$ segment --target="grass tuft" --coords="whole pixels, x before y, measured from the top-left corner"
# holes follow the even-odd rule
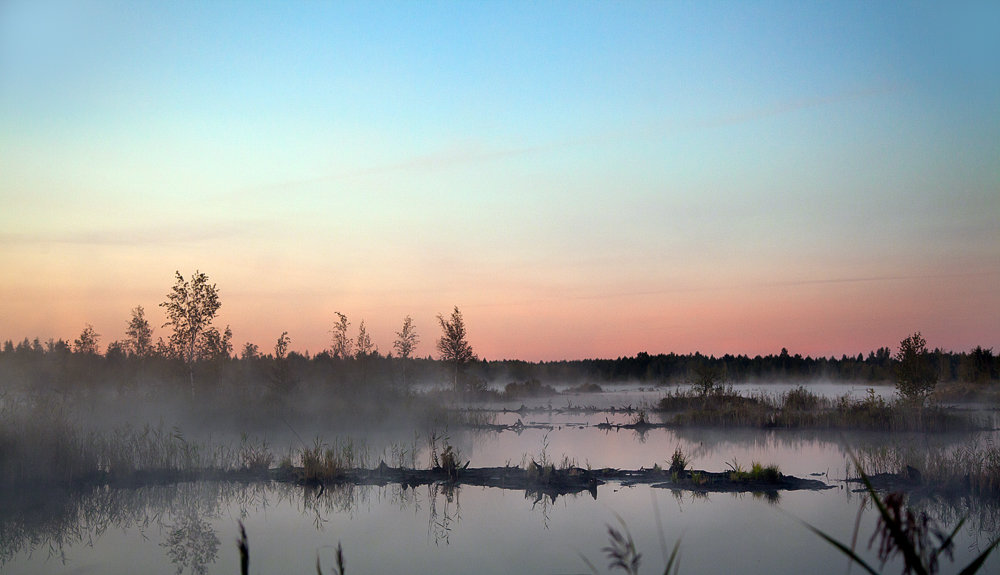
[[[685,471],[689,464],[687,459],[678,445],[671,457],[670,464],[668,470],[672,473],[680,474]]]

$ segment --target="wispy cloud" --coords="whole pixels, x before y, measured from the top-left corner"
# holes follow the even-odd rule
[[[696,120],[680,125],[673,125],[663,121],[653,121],[645,127],[610,131],[588,136],[574,135],[522,146],[495,147],[475,141],[453,143],[432,152],[381,164],[312,177],[295,178],[234,190],[230,195],[243,198],[248,193],[272,193],[278,191],[289,191],[313,185],[388,174],[429,173],[487,162],[492,162],[537,153],[597,144],[667,137],[674,134],[747,123],[807,109],[833,105],[849,101],[881,96],[897,91],[897,86],[887,84],[853,90],[846,90],[826,95],[800,98],[777,102],[767,106],[751,107],[737,113]]]
[[[195,224],[187,223],[179,225],[165,224],[149,227],[137,227],[62,231],[0,232],[0,245],[9,246],[49,244],[105,246],[138,246],[173,245],[208,242],[224,239],[245,236],[252,233],[258,233],[262,222],[258,221]]]
[[[680,134],[750,123],[800,111],[834,105],[857,100],[879,97],[897,92],[902,88],[893,84],[885,83],[863,88],[849,89],[821,95],[803,97],[779,101],[763,106],[749,106],[737,112],[699,119],[694,119],[680,124],[664,121],[653,121],[647,127],[636,129],[606,132],[601,135],[573,142],[566,141],[563,145],[598,144],[605,141],[614,142],[643,139],[658,139]]]
[[[769,106],[751,108],[745,111],[720,118],[699,123],[699,127],[708,127],[734,125],[768,118],[812,108],[817,108],[851,101],[883,96],[899,91],[899,87],[891,84],[885,84],[872,87],[854,90],[848,90],[826,95],[800,98],[778,102]]]
[[[589,293],[570,293],[511,301],[492,301],[467,304],[471,308],[514,307],[543,304],[558,301],[593,301],[638,298],[687,293],[699,293],[739,291],[755,288],[797,287],[815,285],[878,283],[900,282],[937,279],[979,278],[1000,275],[997,271],[927,274],[846,277],[840,277],[746,283],[728,283],[724,285],[688,285],[639,290],[606,291]]]
[[[288,191],[317,184],[328,183],[366,177],[390,174],[425,173],[455,168],[479,163],[496,161],[527,154],[544,147],[543,146],[501,147],[494,148],[477,144],[455,145],[427,154],[415,156],[398,161],[308,178],[290,179],[237,190],[233,195],[242,198],[248,193],[272,193],[278,191]]]
[[[995,271],[990,272],[949,273],[933,274],[895,275],[879,276],[865,276],[841,278],[825,278],[779,281],[756,284],[757,287],[801,286],[808,285],[864,283],[889,282],[937,279],[948,279],[981,277],[999,274]]]

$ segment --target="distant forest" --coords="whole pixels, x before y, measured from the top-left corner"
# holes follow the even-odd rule
[[[766,381],[807,382],[817,380],[850,382],[893,383],[897,361],[887,346],[864,355],[820,358],[789,354],[784,348],[778,355],[752,356],[741,355],[707,356],[697,353],[684,355],[639,353],[628,357],[538,362],[474,359],[463,364],[458,387],[471,391],[514,382],[538,381],[544,384],[565,384],[635,382],[653,385],[690,384],[708,369],[723,383]],[[344,357],[325,351],[312,356],[282,349],[281,340],[274,353],[261,353],[249,345],[239,356],[224,352],[211,357],[202,357],[194,363],[191,385],[197,389],[271,395],[292,392],[302,385],[374,391],[403,391],[415,384],[451,386],[453,363],[442,359],[393,357],[376,351]],[[0,379],[4,389],[48,389],[66,392],[89,388],[186,387],[193,368],[180,357],[158,353],[154,348],[141,355],[114,344],[104,353],[61,340],[5,341],[0,350]],[[926,354],[939,382],[996,383],[1000,374],[1000,359],[989,349],[978,347],[969,352],[931,351]]]
[[[484,362],[480,369],[482,378],[494,379],[505,374],[516,379],[534,378],[559,382],[585,380],[599,382],[633,381],[660,384],[680,384],[692,382],[698,372],[707,369],[715,371],[723,381],[738,383],[758,381],[804,381],[821,379],[862,382],[895,382],[895,360],[890,348],[884,347],[864,355],[823,358],[814,358],[797,354],[791,355],[783,348],[779,355],[756,356],[738,355],[706,356],[699,353],[680,355],[674,353],[651,355],[644,352],[628,357],[532,363],[517,361]],[[983,383],[996,380],[1000,371],[1000,363],[991,350],[979,347],[968,353],[947,352],[938,349],[930,352],[929,359],[941,382],[963,381]]]
[[[133,391],[145,395],[186,390],[192,398],[215,394],[239,401],[285,401],[293,395],[310,398],[318,391],[333,389],[341,396],[366,396],[381,400],[408,395],[415,384],[450,387],[455,392],[483,392],[493,386],[524,383],[534,386],[565,384],[575,385],[632,382],[656,385],[696,383],[701,386],[759,381],[909,382],[927,392],[938,382],[991,383],[1000,376],[1000,361],[991,348],[977,347],[969,352],[929,351],[919,332],[903,340],[896,355],[886,346],[864,355],[814,358],[782,351],[777,355],[758,356],[734,355],[715,356],[641,353],[630,357],[538,362],[511,360],[490,361],[477,358],[469,341],[462,315],[457,305],[449,316],[437,315],[441,337],[434,339],[437,356],[418,357],[416,351],[421,338],[407,315],[392,346],[394,353],[380,354],[362,320],[351,338],[349,318],[337,311],[330,348],[312,356],[291,351],[288,332],[281,333],[270,353],[249,342],[236,355],[229,325],[222,330],[212,324],[222,303],[217,286],[198,270],[186,278],[177,270],[174,285],[159,306],[166,310],[168,338],[153,340],[153,330],[142,306],[133,308],[122,340],[112,341],[101,354],[98,334],[89,323],[72,343],[61,339],[5,341],[0,352],[0,394],[12,391],[78,394],[93,390]]]

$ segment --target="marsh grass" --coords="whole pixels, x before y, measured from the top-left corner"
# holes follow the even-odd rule
[[[429,436],[431,465],[432,469],[442,471],[447,474],[450,479],[456,479],[460,470],[468,467],[470,463],[467,459],[463,465],[461,455],[458,449],[451,445],[448,434],[440,435],[434,430]],[[438,442],[440,441],[442,445],[439,452]]]
[[[975,418],[935,405],[923,407],[915,406],[899,401],[886,401],[870,389],[866,397],[855,399],[846,395],[833,399],[821,397],[802,386],[777,396],[760,393],[744,396],[734,391],[731,386],[716,386],[706,393],[696,390],[674,389],[659,401],[657,410],[664,414],[665,421],[675,425],[733,427],[846,429],[877,431],[920,431],[933,432],[981,430],[985,425]]]
[[[241,477],[265,478],[278,459],[266,440],[242,434],[239,443],[190,440],[178,426],[125,424],[106,431],[87,430],[75,421],[69,409],[55,401],[36,401],[13,406],[7,402],[0,407],[0,486],[61,485],[83,487],[94,485],[134,485],[206,478]],[[288,450],[280,459],[278,468],[292,473],[296,464],[300,465],[302,478],[307,481],[319,481],[341,477],[346,470],[369,467],[372,463],[372,451],[363,443],[346,436],[327,443],[317,439],[312,446]],[[382,451],[382,460],[388,458],[400,467],[408,463],[415,465],[418,450],[415,437],[413,445],[393,444]]]
[[[673,474],[681,474],[687,469],[689,462],[678,445],[673,453],[670,460],[670,464],[667,470]]]
[[[149,478],[158,475],[176,477],[201,473],[212,470],[232,470],[261,465],[268,458],[266,446],[246,440],[238,450],[226,446],[188,440],[179,428],[169,428],[162,424],[141,426],[123,425],[106,432],[88,431],[74,421],[69,409],[57,402],[42,400],[11,408],[7,405],[0,414],[0,484],[11,485],[44,484],[80,484],[133,481],[139,475]]]
[[[728,477],[730,481],[737,482],[762,482],[775,483],[781,481],[782,477],[779,467],[775,464],[764,465],[757,461],[753,461],[749,470],[744,468],[735,458],[730,462],[726,462],[726,465],[729,469]]]
[[[781,395],[781,407],[785,410],[813,410],[820,404],[821,398],[811,391],[800,385],[800,386]]]
[[[369,457],[370,451],[366,446],[357,444],[350,438],[337,439],[332,444],[328,444],[316,437],[312,448],[303,448],[299,455],[302,468],[302,480],[308,483],[335,480],[344,477],[349,471],[360,468],[367,468],[370,464]]]
[[[860,462],[855,458],[854,463],[870,500],[879,512],[878,525],[868,544],[870,549],[877,541],[878,556],[881,569],[894,557],[901,556],[904,562],[903,574],[933,575],[938,572],[941,556],[951,560],[955,537],[960,531],[964,523],[964,518],[949,532],[942,530],[933,518],[906,505],[904,495],[895,492],[881,497],[863,470]],[[858,555],[853,542],[848,546],[810,524],[802,522],[807,528],[832,545],[856,564],[872,575],[878,575],[878,571]],[[995,538],[982,552],[960,571],[961,575],[973,575],[983,567],[987,558],[1000,542],[1000,538]],[[856,541],[857,531],[856,525],[854,538]]]
[[[970,442],[947,446],[908,445],[880,446],[859,449],[856,455],[856,479],[864,475],[870,477],[882,474],[894,474],[917,484],[922,490],[942,495],[971,493],[986,500],[1000,500],[1000,448],[987,435],[986,439],[979,438]]]
[[[982,403],[995,405],[1000,404],[1000,386],[995,383],[989,384],[956,381],[938,385],[930,395],[930,401],[944,402]]]
[[[544,434],[542,441],[542,445],[538,453],[534,455],[523,454],[520,468],[525,470],[526,478],[533,483],[544,485],[552,485],[568,477],[577,475],[580,471],[576,460],[564,454],[558,462],[549,455],[548,450],[549,445],[548,434]]]
[[[239,448],[239,459],[242,470],[251,471],[265,471],[270,469],[275,459],[273,452],[270,449],[266,440],[255,440],[251,438],[245,432],[241,436],[241,444]]]
[[[632,425],[637,427],[641,427],[650,425],[647,413],[645,409],[640,408],[636,412],[633,417]]]
[[[757,481],[762,481],[772,483],[779,482],[782,478],[782,474],[779,467],[775,464],[763,465],[755,460],[751,465],[750,476],[750,480]]]

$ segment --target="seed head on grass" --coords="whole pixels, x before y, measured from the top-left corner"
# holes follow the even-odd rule
[[[612,526],[608,526],[610,544],[602,549],[607,555],[609,560],[609,569],[619,568],[631,575],[638,575],[641,555],[637,550],[633,538],[623,521],[621,531]]]
[[[608,570],[620,569],[629,575],[638,575],[642,556],[639,552],[624,520],[619,515],[615,514],[621,526],[621,530],[608,524],[609,543],[607,547],[602,548],[609,560]],[[664,575],[677,575],[679,567],[679,555],[680,539],[675,544],[669,556],[666,555],[666,547],[664,543],[664,558],[665,562]],[[599,574],[598,570],[586,557],[581,554],[583,560],[595,575]],[[661,544],[663,535],[661,529]]]

